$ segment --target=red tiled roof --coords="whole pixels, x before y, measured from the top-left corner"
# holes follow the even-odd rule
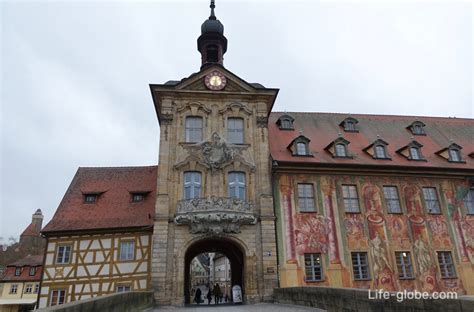
[[[345,132],[340,124],[349,114],[293,112],[289,113],[272,112],[269,119],[269,134],[270,150],[273,160],[284,162],[323,164],[340,164],[398,166],[433,168],[474,169],[474,158],[467,156],[474,151],[474,119],[409,116],[369,115],[352,114],[349,116],[358,120],[357,128],[360,132]],[[310,139],[309,148],[314,157],[292,156],[291,151],[287,148],[291,141],[300,135],[300,132]],[[354,158],[336,158],[323,148],[338,138],[339,134],[350,143],[347,148]],[[395,152],[408,144],[415,140],[423,145],[421,151],[427,161],[412,161]],[[388,143],[387,150],[392,160],[379,160],[373,158],[363,150],[379,138]],[[456,143],[462,147],[461,153],[465,163],[451,163],[435,153],[448,146],[452,143]],[[279,117],[284,114],[294,117],[294,131],[280,130],[276,123]],[[413,135],[407,127],[417,120],[426,124],[425,129],[426,135]]]
[[[46,226],[41,232],[46,235],[56,232],[88,230],[130,228],[152,226],[155,208],[157,173],[157,166],[148,166],[144,167],[113,167],[79,168],[51,221]],[[131,192],[144,192],[148,193],[142,202],[131,202]],[[90,193],[100,194],[95,203],[84,203],[84,194]]]
[[[42,273],[43,255],[38,255],[32,256],[30,255],[17,261],[11,264],[8,264],[5,274],[1,280],[4,281],[40,281]],[[35,274],[30,276],[30,267],[36,267]],[[15,275],[16,268],[22,268],[20,275],[18,276]]]
[[[39,231],[37,226],[33,223],[31,223],[23,232],[21,235],[22,236],[38,236],[40,235],[40,231]]]

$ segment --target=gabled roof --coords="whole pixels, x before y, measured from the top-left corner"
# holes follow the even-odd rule
[[[46,235],[51,235],[57,232],[74,232],[86,230],[109,230],[150,227],[153,225],[156,195],[157,166],[148,166],[144,167],[107,167],[79,168],[51,221],[45,227],[41,232]],[[142,202],[131,202],[131,192],[149,192]],[[95,203],[84,203],[84,193],[101,193]]]
[[[181,93],[184,96],[199,96],[204,94],[208,97],[214,95],[222,98],[227,95],[232,96],[239,95],[240,98],[247,94],[253,96],[261,96],[267,98],[268,112],[270,112],[279,90],[274,88],[266,88],[262,85],[258,83],[249,83],[238,76],[221,65],[217,64],[205,67],[198,72],[194,73],[188,77],[178,81],[174,80],[161,84],[150,84],[150,88],[155,107],[156,114],[161,125],[161,94],[164,95]],[[212,91],[207,89],[204,85],[204,78],[207,74],[217,70],[225,75],[227,82],[226,87],[220,91]]]
[[[323,150],[341,131],[339,124],[348,114],[295,112],[272,112],[268,123],[271,158],[279,163],[304,164],[314,166],[324,165],[359,166],[383,166],[387,168],[399,166],[417,168],[447,168],[467,170],[474,170],[474,158],[466,157],[466,163],[450,163],[439,157],[435,153],[449,145],[452,140],[462,147],[467,156],[474,151],[474,120],[462,118],[421,117],[405,116],[350,114],[359,121],[359,132],[344,132],[344,138],[351,142],[351,154],[354,159],[345,159],[335,158]],[[303,133],[311,140],[309,145],[314,157],[308,158],[292,156],[287,147],[294,138],[294,133],[280,130],[276,122],[282,114],[290,114],[294,119],[294,129],[302,129]],[[429,130],[427,135],[416,137],[417,141],[423,145],[422,151],[426,162],[415,162],[409,160],[395,152],[413,140],[413,135],[406,129],[407,125],[412,124],[414,120],[422,121]],[[368,146],[373,143],[378,134],[389,144],[386,148],[389,155],[392,155],[392,161],[381,161],[372,157],[363,151]]]

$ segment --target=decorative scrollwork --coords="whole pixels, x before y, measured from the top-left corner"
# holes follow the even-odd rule
[[[256,224],[257,218],[251,212],[253,209],[252,204],[246,201],[238,199],[211,196],[207,198],[200,198],[178,201],[176,215],[174,219],[175,224],[180,225],[190,225],[190,233],[205,233],[209,232],[216,233],[240,233],[240,226],[244,224]]]
[[[268,118],[263,116],[258,116],[256,120],[257,120],[257,124],[258,128],[267,128],[268,126]]]

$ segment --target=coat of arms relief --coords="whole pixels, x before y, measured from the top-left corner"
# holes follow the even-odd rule
[[[213,194],[207,198],[197,198],[186,200],[179,200],[174,221],[176,225],[189,225],[191,233],[239,233],[241,224],[256,224],[257,220],[256,216],[252,213],[253,209],[252,205],[249,201],[234,198],[220,197]],[[250,172],[255,170],[255,165],[247,160],[242,156],[242,152],[248,148],[244,145],[236,145],[227,143],[218,133],[214,132],[211,136],[209,140],[190,145],[185,145],[184,148],[188,153],[186,159],[176,164],[174,168],[179,169],[187,165],[190,161],[194,161],[209,169],[211,173],[215,173],[236,161],[248,168]]]

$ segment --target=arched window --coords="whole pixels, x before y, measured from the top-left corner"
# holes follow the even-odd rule
[[[217,63],[218,61],[218,47],[215,45],[208,45],[206,49],[207,62],[212,63]]]
[[[308,155],[308,153],[307,144],[303,142],[300,142],[296,144],[296,149],[297,155]]]
[[[420,160],[421,158],[421,154],[419,148],[415,147],[410,147],[410,153],[411,159],[416,160]]]
[[[185,126],[185,142],[198,142],[202,141],[202,118],[197,116],[188,116],[190,117],[186,117]]]
[[[238,144],[243,144],[244,142],[244,120],[241,118],[228,118],[227,137],[227,139],[229,143]]]
[[[413,128],[413,134],[419,135],[424,133],[423,130],[422,126],[418,124],[414,125],[413,124],[412,130]]]
[[[449,151],[449,161],[454,162],[461,162],[462,160],[460,151],[458,149],[450,148]]]
[[[375,158],[387,158],[386,151],[385,152],[385,147],[382,145],[376,145],[375,148]]]
[[[337,158],[338,157],[347,157],[346,146],[344,144],[338,143],[340,144],[336,144],[335,149]]]
[[[202,185],[201,180],[201,173],[197,171],[189,171],[184,173],[184,199],[190,199],[197,198],[201,197],[201,191]]]
[[[279,127],[279,129],[284,130],[293,130],[294,128],[294,124],[293,126],[294,119],[292,116],[285,114],[281,116],[280,116],[276,123]]]
[[[281,128],[286,129],[292,129],[292,124],[290,120],[288,119],[282,119],[281,124]]]
[[[228,179],[228,191],[229,197],[238,199],[245,200],[246,196],[246,190],[245,173],[243,172],[229,172]]]

